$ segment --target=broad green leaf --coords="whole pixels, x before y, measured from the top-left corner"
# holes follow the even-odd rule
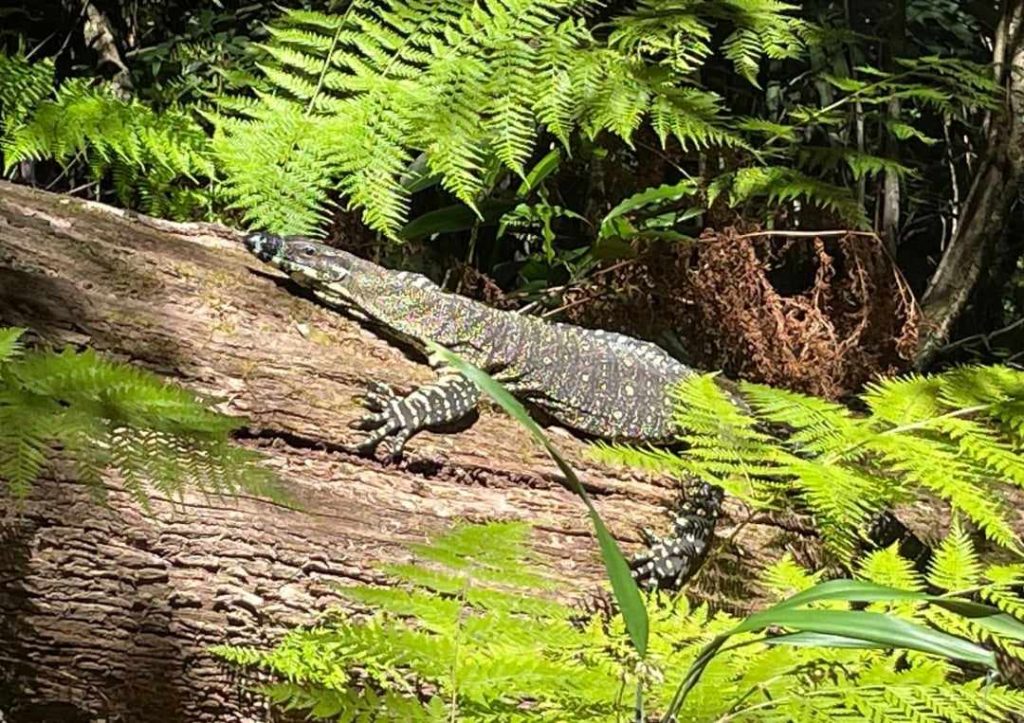
[[[992,652],[967,640],[890,615],[865,611],[797,610],[787,607],[780,609],[772,609],[750,616],[734,629],[732,633],[751,632],[772,626],[871,642],[887,648],[916,650],[955,660],[983,665],[992,669],[996,668],[995,656]]]
[[[620,217],[647,206],[674,202],[687,196],[693,195],[699,191],[697,181],[690,179],[686,179],[678,183],[663,185],[646,189],[630,196],[623,200],[607,213],[602,220],[600,233],[602,237],[611,235],[614,228],[612,222]]]
[[[810,632],[801,632],[772,636],[756,641],[764,644],[777,646],[784,645],[803,647],[818,647],[864,649],[884,649],[888,646],[873,642],[845,636]]]
[[[429,173],[428,158],[427,153],[421,153],[408,167],[405,173],[400,177],[399,182],[410,194],[432,187],[441,182],[442,174],[433,174]]]
[[[597,239],[592,248],[592,254],[595,259],[606,261],[637,257],[637,253],[631,244],[621,238],[615,237]]]
[[[925,594],[907,590],[903,590],[860,580],[838,579],[823,582],[796,594],[778,603],[768,610],[775,610],[800,606],[819,601],[838,600],[853,602],[866,602],[908,600],[923,600],[927,598]]]
[[[457,232],[472,228],[481,219],[474,210],[467,205],[459,203],[437,209],[423,214],[406,224],[397,234],[401,239],[416,240],[436,234]],[[504,201],[486,200],[479,204],[480,214],[486,223],[491,222],[510,208],[512,204]]]
[[[841,90],[848,92],[858,92],[863,90],[869,86],[867,82],[858,80],[850,77],[843,77],[830,74],[823,74],[823,79],[830,84]]]
[[[517,192],[517,198],[523,198],[536,188],[545,179],[559,167],[562,159],[560,150],[556,148],[547,153],[526,175],[525,179],[521,183]]]
[[[886,128],[899,140],[906,140],[912,138],[918,140],[927,145],[933,145],[940,140],[929,136],[914,126],[909,124],[889,119],[885,121]]]
[[[795,607],[819,601],[836,600],[865,603],[885,601],[917,601],[938,606],[971,620],[976,624],[1004,636],[1024,641],[1024,623],[992,606],[961,599],[930,595],[909,590],[899,589],[859,580],[840,579],[827,581],[799,593],[777,604],[762,614],[781,609]]]
[[[775,645],[817,645],[850,648],[876,648],[900,650],[916,650],[949,659],[978,664],[997,671],[995,656],[991,651],[970,641],[890,615],[856,610],[797,609],[800,605],[829,600],[867,602],[908,600],[937,605],[1003,636],[1020,640],[1024,632],[1024,623],[993,607],[956,598],[948,598],[889,587],[863,581],[842,579],[824,582],[800,592],[764,611],[751,615],[730,631],[715,638],[694,662],[681,683],[663,718],[663,723],[675,720],[689,693],[699,680],[704,670],[732,635],[759,631],[772,627],[781,627],[797,632],[750,641],[742,645],[758,642]]]

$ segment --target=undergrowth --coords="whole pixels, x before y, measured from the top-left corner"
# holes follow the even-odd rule
[[[214,653],[234,665],[271,674],[277,681],[266,688],[272,701],[323,720],[606,721],[634,719],[632,685],[641,684],[649,717],[665,710],[681,676],[711,640],[735,627],[739,619],[680,598],[649,597],[651,640],[647,656],[642,662],[628,643],[621,617],[590,616],[552,599],[550,582],[532,571],[527,527],[518,522],[459,527],[428,545],[412,546],[415,562],[385,567],[397,586],[385,588],[360,586],[341,589],[350,604],[366,611],[355,615],[338,611],[312,628],[292,630],[272,651],[221,645]],[[1024,694],[967,674],[948,661],[916,652],[773,645],[749,635],[739,636],[712,661],[687,699],[682,719],[695,722],[848,720],[853,721],[998,721],[1024,706]],[[1006,590],[1024,581],[1024,566],[982,566],[965,536],[957,529],[939,548],[931,573],[924,579],[892,549],[874,553],[858,568],[861,578],[915,590],[927,583],[946,589],[976,589],[1019,614],[1022,606]],[[874,603],[868,608],[1019,652],[1015,639],[1002,640],[954,615],[919,603]],[[787,557],[767,570],[760,582],[778,598],[809,588],[818,580]],[[823,602],[816,607],[846,609],[846,603]]]

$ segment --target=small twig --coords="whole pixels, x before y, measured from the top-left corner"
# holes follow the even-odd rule
[[[49,191],[53,189],[59,181],[63,179],[69,172],[74,164],[83,157],[83,153],[80,149],[71,160],[71,161],[67,163],[58,175],[46,186],[44,190]]]
[[[589,277],[588,281],[634,263],[636,259],[630,258],[616,263],[609,267],[597,271]],[[566,284],[560,286],[552,287],[545,290],[545,295],[550,296],[575,288],[573,284]],[[531,302],[518,310],[518,314],[527,314],[540,304],[540,300]],[[581,302],[578,301],[571,304],[562,306],[542,314],[542,318],[546,318]],[[583,288],[584,284],[580,283],[575,285],[576,288]],[[590,296],[582,301],[597,297]]]
[[[68,191],[67,194],[72,195],[98,185],[98,181],[91,181],[81,185]]]
[[[879,240],[878,235],[873,232],[837,229],[831,230],[816,231],[784,230],[764,230],[736,235],[734,238],[741,239],[761,237],[782,236],[802,237],[841,236],[845,236],[849,235],[870,237]]]
[[[30,60],[34,54],[38,51],[52,38],[56,35],[56,31],[51,33],[44,38],[33,48],[25,55],[25,60]]]
[[[986,348],[990,348],[989,344],[993,338],[1014,330],[1024,325],[1024,315],[1022,317],[1002,327],[991,332],[972,335],[950,343],[940,348],[939,352],[948,352],[976,341],[980,341],[984,343]]]
[[[946,143],[946,158],[949,171],[952,195],[951,202],[951,209],[948,234],[943,234],[940,250],[944,252],[948,239],[952,239],[957,233],[961,209],[961,195],[956,171],[955,160],[952,155],[952,145],[949,132],[949,120],[947,116],[943,121],[943,132]]]
[[[546,312],[540,315],[542,319],[548,319],[565,311],[598,298],[604,293],[600,291],[599,292],[585,296],[572,302],[567,303]]]

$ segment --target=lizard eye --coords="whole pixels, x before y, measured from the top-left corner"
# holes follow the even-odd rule
[[[316,252],[314,247],[310,246],[305,246],[302,250],[302,254],[306,256],[314,256]]]

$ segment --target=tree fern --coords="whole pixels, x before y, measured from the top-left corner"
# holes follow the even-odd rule
[[[495,0],[482,4],[453,0],[437,3],[408,0],[383,2],[355,1],[340,15],[303,11],[287,12],[273,28],[266,47],[262,90],[276,96],[263,111],[253,111],[254,128],[232,122],[224,109],[218,147],[226,159],[227,191],[251,219],[281,232],[310,232],[317,224],[333,182],[373,227],[393,235],[404,221],[409,195],[397,180],[416,153],[424,152],[430,172],[440,175],[442,185],[458,199],[473,208],[488,189],[488,171],[493,163],[520,176],[542,130],[568,144],[576,131],[592,138],[607,131],[629,142],[640,125],[651,123],[665,144],[670,137],[689,147],[742,144],[721,116],[721,100],[678,74],[707,55],[703,48],[689,49],[686,38],[709,39],[711,23],[726,18],[744,37],[744,59],[799,45],[788,5],[772,2],[698,3],[685,8],[676,3],[646,2],[611,20],[607,38],[595,36],[584,14],[599,3],[586,0]],[[309,164],[295,174],[319,180],[308,185],[311,195],[274,197],[274,186],[256,187],[250,179],[274,176],[270,158],[251,152],[263,131],[276,143],[276,128],[270,116],[277,113],[305,117],[318,152],[298,155],[294,164]],[[651,36],[636,29],[656,26],[661,18],[661,31]]]
[[[280,497],[274,490],[272,475],[260,466],[256,456],[229,443],[228,434],[239,427],[241,420],[206,409],[192,393],[162,383],[157,377],[136,368],[103,360],[92,351],[59,353],[36,351],[19,353],[17,341],[22,329],[0,329],[0,480],[14,496],[24,495],[52,458],[72,464],[79,479],[98,484],[104,471],[115,470],[131,492],[144,502],[149,489],[155,488],[167,495],[177,495],[187,486],[214,492],[227,492],[245,489]]]
[[[460,527],[414,552],[419,561],[387,568],[400,586],[346,588],[345,595],[374,611],[361,619],[333,614],[313,628],[292,631],[272,650],[220,646],[213,652],[236,666],[261,669],[277,679],[265,689],[274,703],[308,712],[312,718],[350,720],[370,715],[379,719],[493,721],[631,720],[633,701],[621,691],[640,682],[649,716],[664,711],[681,675],[711,639],[735,627],[739,620],[682,598],[650,597],[651,646],[642,664],[627,642],[621,617],[589,616],[547,597],[549,582],[531,571],[525,546],[528,529],[517,522]],[[680,720],[794,721],[813,720],[1001,721],[1024,705],[1024,694],[968,677],[948,662],[928,655],[869,649],[779,646],[745,636],[712,660],[686,701]],[[863,577],[876,582],[901,582],[920,587],[909,563],[888,549],[874,554],[861,567]],[[783,597],[812,585],[818,578],[786,558],[764,571],[764,583]],[[924,603],[902,601],[894,604],[872,603],[876,610],[911,620],[930,620],[942,630],[962,629],[963,618],[930,616]],[[847,604],[832,600],[815,604],[841,611]],[[956,577],[965,575],[952,560],[945,567]]]
[[[120,100],[109,88],[74,78],[53,91],[53,63],[45,60],[32,65],[20,57],[0,56],[0,147],[5,172],[21,161],[55,160],[68,170],[78,163],[95,182],[109,177],[121,203],[157,215],[188,217],[208,203],[209,192],[199,187],[216,175],[205,132],[188,113],[172,109],[157,113],[140,102]]]
[[[685,381],[676,394],[679,438],[689,449],[677,454],[602,445],[595,450],[602,458],[691,474],[719,485],[762,509],[783,503],[787,490],[796,489],[807,509],[815,515],[829,544],[848,560],[872,519],[885,507],[920,494],[941,497],[994,542],[1017,549],[1020,540],[1010,524],[1008,502],[1002,495],[1007,486],[1023,486],[1021,418],[1024,413],[1024,373],[1004,367],[965,367],[930,377],[913,375],[872,384],[862,398],[869,413],[859,416],[838,405],[800,394],[751,384],[740,385],[745,406],[739,406],[706,376]]]
[[[833,212],[845,223],[858,227],[866,227],[870,225],[863,208],[846,189],[793,168],[770,166],[751,166],[723,174],[715,178],[710,185],[710,202],[722,194],[735,207],[753,200],[765,200],[774,205],[781,205],[798,199]]]

